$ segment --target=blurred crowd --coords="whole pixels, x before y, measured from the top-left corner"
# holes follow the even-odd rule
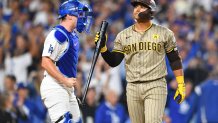
[[[39,90],[44,71],[41,67],[41,55],[45,38],[48,33],[58,22],[58,7],[63,0],[0,0],[0,123],[49,123],[50,121],[46,109],[41,100]],[[174,102],[173,97],[177,84],[168,63],[168,74],[167,78],[168,86],[168,97],[165,114],[163,118],[163,122],[168,123],[213,123],[218,123],[218,64],[218,0],[156,0],[157,4],[157,12],[153,22],[169,28],[174,32],[183,63],[185,77],[187,96],[185,101],[180,105]],[[110,68],[100,56],[97,63],[87,96],[85,107],[82,108],[82,112],[84,123],[128,123],[130,122],[126,105],[125,89],[126,85],[124,60],[117,68]],[[95,48],[94,39],[95,34],[99,29],[102,20],[106,20],[110,23],[107,31],[108,37],[107,47],[112,51],[114,38],[120,31],[134,23],[132,16],[132,12],[133,8],[130,4],[130,0],[80,0],[92,6],[93,12],[93,24],[91,33],[88,35],[84,34],[80,34],[80,39],[81,47],[79,60],[76,93],[77,97],[82,98],[91,65],[93,53]]]

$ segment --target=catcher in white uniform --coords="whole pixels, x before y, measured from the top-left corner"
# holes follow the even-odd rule
[[[45,70],[44,77],[40,89],[41,95],[45,105],[48,109],[49,114],[53,123],[78,123],[82,122],[79,108],[78,103],[74,94],[74,89],[76,82],[77,84],[76,78],[78,58],[79,48],[79,42],[78,37],[75,31],[75,29],[80,33],[84,31],[88,32],[90,28],[91,23],[90,16],[91,10],[88,6],[83,4],[77,0],[70,0],[61,4],[59,8],[59,14],[60,24],[54,27],[52,31],[48,35],[45,41],[44,46],[42,57],[42,66]]]

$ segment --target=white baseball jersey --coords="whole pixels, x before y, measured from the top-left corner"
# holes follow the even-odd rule
[[[73,121],[78,121],[80,118],[80,112],[76,97],[74,94],[74,89],[72,88],[68,88],[62,85],[45,71],[44,76],[45,74],[45,76],[41,84],[40,90],[43,102],[48,109],[49,114],[52,121],[53,122],[57,121],[59,118],[67,112],[71,113],[73,117]],[[70,42],[66,41],[64,43],[60,43],[56,37],[55,36],[56,29],[53,29],[48,35],[44,43],[44,47],[42,55],[42,57],[48,57],[55,62],[57,62],[63,55],[67,49]]]

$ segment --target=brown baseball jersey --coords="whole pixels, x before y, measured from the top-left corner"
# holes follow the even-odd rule
[[[165,54],[171,51],[175,48],[176,48],[176,43],[174,35],[172,31],[167,28],[164,27],[156,24],[152,24],[145,32],[141,33],[135,31],[134,26],[134,25],[120,32],[117,36],[114,43],[114,47],[113,51],[120,52],[124,53],[125,57],[125,62],[126,62],[125,66],[126,70],[126,78],[128,82],[147,81],[157,80],[157,79],[165,77],[167,73],[167,70],[165,60]]]

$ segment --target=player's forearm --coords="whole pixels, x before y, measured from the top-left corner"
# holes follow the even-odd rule
[[[49,74],[50,75],[54,78],[59,82],[62,84],[64,84],[65,79],[66,79],[57,69],[55,65],[51,59],[47,57],[43,57],[42,60],[42,65],[41,63],[42,66]]]
[[[111,52],[107,50],[106,52],[102,53],[101,52],[103,59],[110,65],[108,66],[114,67],[118,66],[122,61],[124,57],[124,54],[117,52]]]
[[[172,51],[168,53],[167,52],[167,57],[170,63],[170,65],[173,71],[175,76],[178,83],[184,83],[184,76],[182,67],[182,63],[178,50],[174,50]]]
[[[173,72],[175,77],[182,76],[184,76],[183,71],[183,69],[177,69],[179,70],[174,70]]]
[[[178,76],[183,76],[184,74],[183,73],[183,69],[177,69],[179,70],[174,70],[173,72],[176,78]]]
[[[167,52],[167,57],[170,63],[171,69],[174,71],[181,69],[182,69],[182,61],[180,57],[179,52],[176,50],[175,52],[174,50],[172,51],[168,53]]]
[[[175,70],[173,71],[175,78],[176,76],[176,79],[179,84],[184,83],[184,77],[183,70],[181,69],[177,69],[179,70]]]

